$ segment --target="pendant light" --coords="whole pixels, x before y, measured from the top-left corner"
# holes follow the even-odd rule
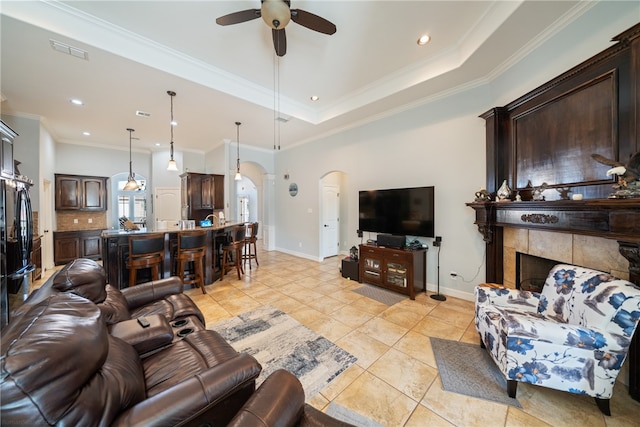
[[[177,94],[173,91],[167,91],[167,93],[171,98],[171,110],[170,131],[171,135],[170,144],[170,158],[167,169],[169,171],[178,171],[177,164],[174,158],[174,149],[173,132],[173,128],[176,124],[174,120],[173,111],[173,97]]]
[[[240,171],[239,147],[239,128],[241,124],[241,122],[235,122],[235,123],[237,127],[237,167],[235,176],[235,180],[237,181],[242,180],[242,177]]]
[[[135,130],[131,128],[126,128],[129,133],[129,152],[130,156],[129,167],[129,174],[127,182],[123,188],[123,190],[131,191],[136,190],[139,188],[138,184],[135,179],[135,175],[132,169],[132,132]]]

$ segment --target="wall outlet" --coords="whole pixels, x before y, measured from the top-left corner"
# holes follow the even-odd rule
[[[74,224],[78,224],[79,222],[80,221],[76,218],[74,218],[73,221]]]
[[[88,221],[89,224],[93,223],[93,219],[91,218],[89,218]]]
[[[299,242],[299,247],[302,248],[303,246],[302,242]]]

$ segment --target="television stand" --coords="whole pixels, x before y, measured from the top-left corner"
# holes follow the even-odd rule
[[[364,282],[408,295],[410,299],[415,300],[416,291],[426,291],[426,249],[418,249],[414,250],[390,248],[365,244],[360,244],[359,281]]]

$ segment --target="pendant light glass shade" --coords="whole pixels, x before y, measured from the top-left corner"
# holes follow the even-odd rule
[[[123,190],[131,191],[136,190],[139,188],[137,181],[135,179],[135,175],[132,169],[132,132],[135,130],[131,128],[126,128],[129,133],[129,152],[130,156],[129,165],[129,174],[127,182],[123,188]]]
[[[170,158],[167,169],[169,171],[178,171],[177,163],[174,159],[174,149],[173,132],[173,128],[175,124],[174,120],[173,111],[173,97],[177,94],[172,91],[167,91],[167,93],[171,98],[171,108],[170,131],[171,136],[170,143]]]
[[[241,122],[235,122],[235,123],[237,127],[237,167],[235,176],[235,180],[237,181],[242,180],[242,177],[240,171],[239,147],[239,128],[241,124]]]

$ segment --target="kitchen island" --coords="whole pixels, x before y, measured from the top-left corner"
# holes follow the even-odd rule
[[[169,277],[173,274],[174,256],[176,252],[178,235],[183,230],[138,230],[134,231],[110,230],[104,230],[101,235],[102,243],[103,266],[107,275],[108,283],[120,289],[129,287],[129,271],[126,266],[129,251],[128,244],[129,236],[163,233],[165,237],[165,255],[163,265],[161,269],[161,277]],[[204,260],[205,285],[211,284],[221,277],[221,248],[230,236],[234,226],[242,224],[235,222],[228,222],[223,225],[208,227],[196,227],[196,230],[207,230],[207,237],[206,241],[207,249]],[[139,280],[151,280],[150,271],[144,270],[138,272]],[[186,232],[195,230],[184,230]]]

